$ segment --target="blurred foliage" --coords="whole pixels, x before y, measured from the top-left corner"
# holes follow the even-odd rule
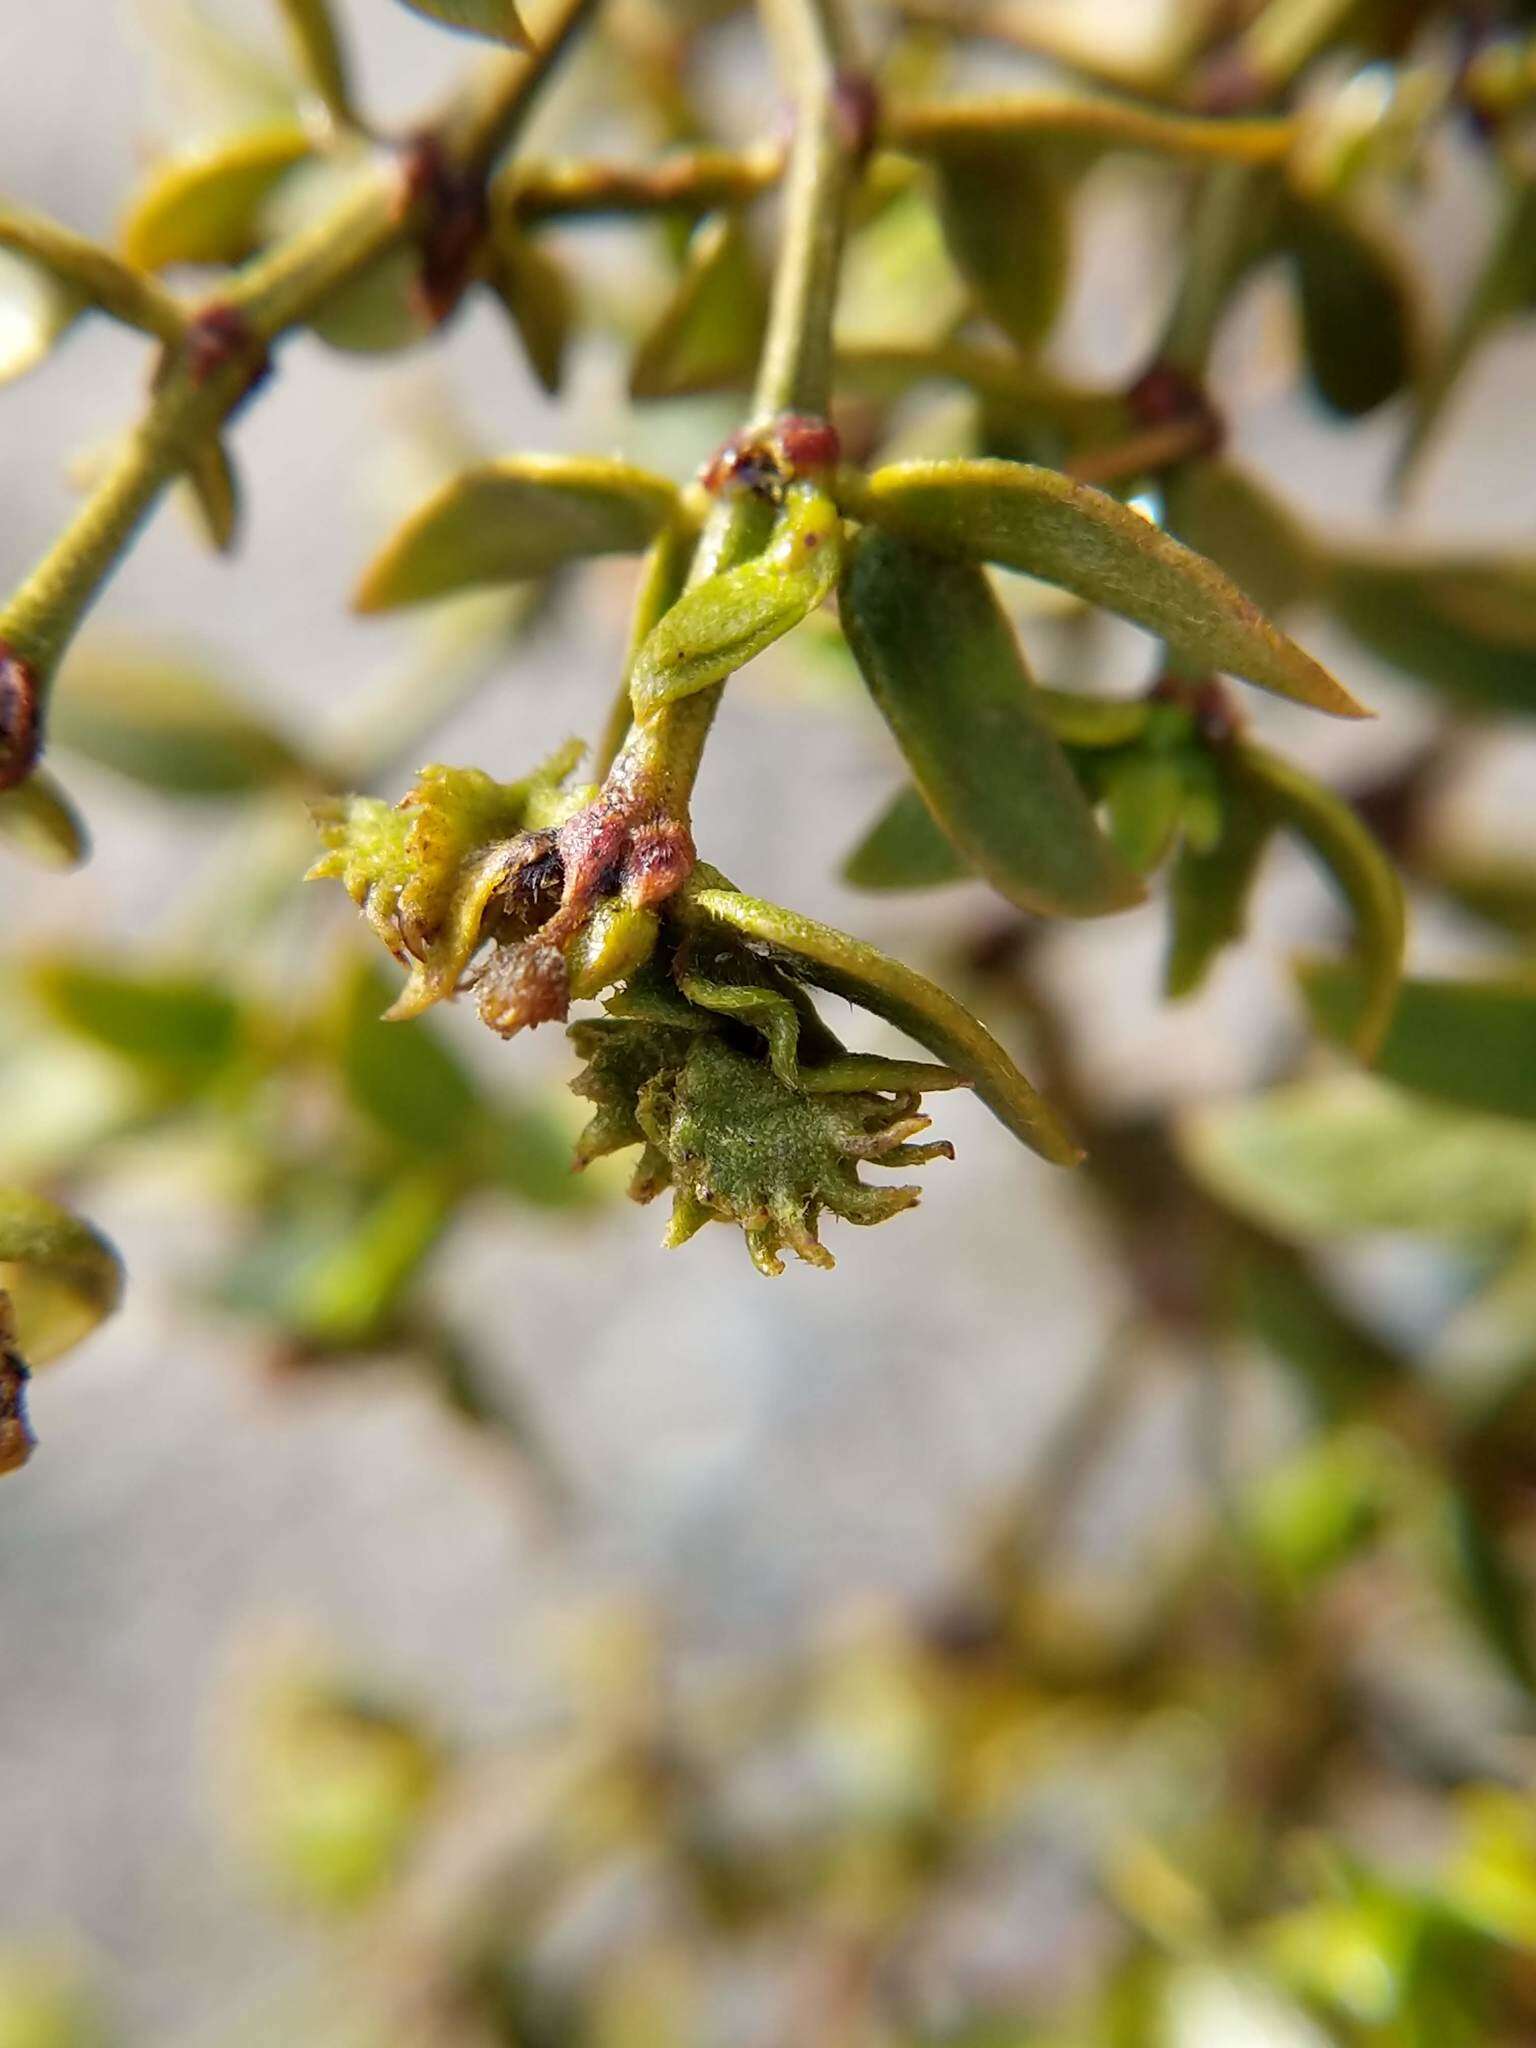
[[[1013,1498],[991,1503],[944,1589],[725,1678],[693,1672],[662,1618],[593,1616],[546,1724],[496,1743],[318,1664],[251,1686],[232,1739],[233,1831],[289,1910],[342,1925],[333,1960],[253,2037],[359,2048],[1315,2048],[1515,2048],[1536,2038],[1536,1521],[1536,868],[1480,822],[1462,773],[1536,709],[1536,551],[1422,548],[1327,531],[1226,450],[1242,395],[1212,387],[1212,354],[1261,271],[1290,307],[1293,379],[1342,435],[1384,421],[1399,495],[1421,484],[1490,340],[1536,312],[1536,18],[1518,0],[1180,0],[1140,35],[1045,0],[900,0],[869,23],[865,79],[829,6],[786,7],[802,145],[735,131],[715,81],[735,8],[568,4],[526,23],[506,0],[405,0],[418,16],[496,44],[433,126],[400,140],[370,127],[327,0],[277,0],[270,50],[180,0],[159,16],[164,135],[108,249],[18,206],[0,206],[0,378],[40,373],[76,322],[104,316],[161,350],[148,411],[67,535],[0,615],[0,843],[66,871],[88,858],[74,765],[224,827],[227,844],[153,947],[86,948],[67,931],[7,957],[0,1034],[0,1474],[30,1456],[29,1378],[117,1305],[118,1257],[82,1214],[107,1185],[179,1165],[217,1227],[199,1307],[244,1322],[287,1380],[402,1358],[558,1498],[562,1476],[439,1282],[448,1248],[488,1204],[555,1211],[596,1198],[569,1166],[640,1147],[631,1193],[674,1196],[669,1243],[716,1219],[740,1226],[759,1269],[830,1264],[818,1216],[873,1223],[917,1200],[856,1170],[935,1159],[919,1096],[967,1084],[1026,1145],[1078,1171],[1113,1267],[1116,1326],[1079,1409]],[[556,393],[579,349],[621,359],[637,407],[695,400],[682,431],[758,381],[742,429],[686,484],[619,458],[439,449],[357,590],[360,610],[429,605],[420,666],[342,721],[283,731],[215,659],[73,636],[157,496],[184,479],[214,546],[238,543],[239,480],[222,432],[291,330],[385,356],[421,343],[482,288],[505,309],[529,376]],[[1005,907],[948,943],[943,985],[696,862],[687,799],[716,692],[732,670],[788,636],[839,705],[863,682],[901,752],[905,778],[872,828],[849,818],[847,879],[886,892],[986,881]],[[1242,1097],[1124,1111],[1102,1098],[1051,961],[1050,921],[1158,905],[1172,999],[1227,973],[1287,844],[1311,855],[1348,916],[1345,949],[1299,963],[1300,1006],[1254,1034]],[[399,804],[345,793],[396,773],[603,556],[643,554],[629,658],[590,783],[574,746],[528,777],[431,765]],[[1130,1400],[1173,1360],[1202,1437],[1183,1523],[1094,1600],[1073,1568],[1072,1515],[1124,1448]],[[1122,388],[1080,381],[1062,338],[1104,163],[1168,199],[1154,252],[1168,306],[1156,352]],[[1358,715],[1352,649],[1401,677],[1418,738],[1356,752],[1347,790],[1259,742],[1224,675],[1340,717]],[[501,1035],[607,995],[572,1031],[589,1122],[494,1082],[427,1010],[471,982]],[[72,1950],[0,1955],[0,2048],[83,2048],[110,2041]],[[584,31],[612,122],[642,136],[640,161],[531,155],[520,132],[547,74]],[[1481,239],[1457,306],[1408,218],[1455,151],[1476,185]],[[408,977],[405,988],[290,885],[313,854],[341,882]],[[820,1019],[813,988],[898,1026],[932,1061],[849,1053]],[[649,254],[649,289],[614,289],[580,244],[598,219],[622,219]],[[1098,687],[1099,612],[1150,636],[1136,695]],[[1406,1306],[1361,1263],[1383,1237],[1416,1261]],[[1029,60],[1016,93],[967,91],[999,45]],[[1336,679],[1284,627],[1326,619],[1345,653]],[[791,228],[769,264],[771,196],[787,180]],[[1062,666],[1035,682],[1019,620]]]

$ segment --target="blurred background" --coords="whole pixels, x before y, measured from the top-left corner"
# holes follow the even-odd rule
[[[1029,1522],[1091,1409],[1082,1483],[1051,1527],[1049,1606],[1112,1631],[1295,1437],[1295,1403],[1243,1348],[1143,1330],[1134,1378],[1106,1372],[1139,1296],[1102,1206],[1021,1151],[975,1102],[941,1098],[937,1131],[959,1154],[924,1174],[923,1208],[876,1233],[832,1226],[837,1273],[762,1282],[731,1230],[662,1256],[660,1213],[622,1199],[622,1173],[471,1200],[436,1253],[423,1297],[450,1336],[473,1399],[443,1399],[446,1335],[426,1372],[397,1345],[305,1349],[269,1315],[249,1251],[251,1180],[234,1147],[174,1125],[131,1132],[70,1183],[131,1276],[122,1314],[39,1379],[35,1463],[0,1491],[0,1948],[90,1989],[109,2038],[128,2042],[335,2041],[400,1963],[432,1951],[445,1899],[478,1901],[550,1795],[551,1753],[702,1700],[707,1749],[749,1747],[777,1689],[810,1684],[795,1737],[750,1757],[729,1794],[768,1838],[836,1786],[840,1812],[887,1813],[921,1774],[908,1652],[894,1648],[913,1613],[964,1636],[970,1587],[999,1517]],[[730,395],[635,407],[626,394],[628,348],[665,298],[668,255],[648,229],[563,229],[590,322],[550,400],[481,299],[408,356],[347,357],[305,337],[234,431],[247,525],[237,559],[214,556],[173,504],[136,547],[77,658],[116,675],[136,663],[208,673],[282,729],[343,747],[365,706],[407,706],[446,675],[486,676],[389,767],[397,795],[420,758],[477,764],[505,776],[601,726],[627,624],[632,564],[601,562],[516,621],[500,598],[360,621],[346,606],[379,541],[465,449],[619,452],[683,480],[732,427]],[[1211,1797],[1219,1725],[1197,1703],[1124,1685],[1122,1731],[1102,1701],[1085,1748],[1066,1742],[1068,1707],[1049,1696],[1015,1738],[1048,1770],[1045,1795],[958,1880],[901,1958],[907,2031],[839,2017],[826,1928],[878,1924],[883,1885],[868,1843],[823,1901],[809,1969],[793,1941],[743,1935],[728,1989],[691,2033],[681,2012],[693,1921],[638,1900],[644,1860],[613,1815],[591,1822],[608,1888],[588,1882],[553,1938],[569,1976],[623,1927],[595,1981],[626,1990],[592,2032],[394,2015],[394,2040],[1043,2041],[1049,2015],[1106,1982],[1123,1923],[1197,1927],[1170,1952],[1203,1955],[1187,1878],[1133,1867],[1106,1894],[1097,1844],[1144,1792],[1167,1820]],[[1247,944],[1177,1008],[1160,1000],[1157,906],[1027,942],[1028,1002],[1010,996],[1011,922],[979,884],[918,896],[859,895],[840,865],[899,778],[890,738],[825,643],[809,629],[732,685],[699,790],[697,828],[725,873],[963,984],[1015,1047],[1046,998],[1107,1117],[1229,1098],[1301,1059],[1289,954],[1330,927],[1320,886],[1299,857],[1275,864]],[[100,1112],[104,1067],[76,1045],[33,1043],[38,965],[219,958],[277,1019],[299,1016],[360,956],[340,891],[316,891],[245,953],[238,904],[303,871],[308,833],[299,799],[163,802],[86,757],[65,778],[92,831],[90,864],[44,876],[0,854],[6,952],[17,962],[0,1037],[0,1162],[46,1177],[71,1117]],[[1282,283],[1257,276],[1222,331],[1213,381],[1238,454],[1290,504],[1351,539],[1526,547],[1536,518],[1536,340],[1513,324],[1485,348],[1405,505],[1383,506],[1401,407],[1345,427],[1296,376],[1295,318]],[[61,0],[0,10],[1,184],[8,196],[106,239],[155,132],[145,21],[176,7]],[[1427,1598],[1356,1588],[1335,1629],[1388,1625],[1373,1680],[1440,1760],[1410,1794],[1376,1760],[1353,1779],[1352,1825],[1393,1868],[1444,1849],[1446,1782],[1516,1783],[1530,1759],[1530,1710],[1504,1675],[1456,1661]],[[73,504],[93,457],[136,414],[145,352],[91,321],[0,402],[0,585],[33,563]],[[1051,358],[1091,384],[1123,383],[1147,357],[1166,305],[1174,177],[1120,158],[1079,195],[1080,246]],[[355,1740],[384,1831],[439,1799],[427,1874],[385,1913],[386,1939],[273,1817],[293,1801],[290,1742],[316,1698]],[[1259,707],[1261,730],[1343,784],[1390,777],[1436,729],[1423,697],[1321,618],[1293,628],[1382,714],[1378,726],[1316,729],[1283,707]],[[1334,1262],[1368,1329],[1412,1349],[1443,1328],[1463,1271],[1399,1235],[1373,1234]],[[496,1044],[465,1015],[441,1034],[473,1077],[552,1152],[582,1121],[556,1032]],[[464,50],[401,9],[352,0],[361,93],[385,120],[409,120],[463,66]],[[1335,2024],[1203,1978],[1177,2041],[1276,2048],[1328,2040],[1536,2040],[1533,2032],[1335,2032]],[[1441,309],[1472,276],[1484,234],[1478,167],[1453,140],[1406,211]],[[1147,643],[1016,593],[1043,675],[1117,691],[1144,677]],[[645,146],[635,109],[578,59],[527,142],[624,157]],[[1528,740],[1477,739],[1456,799],[1481,831],[1535,854]],[[710,119],[718,133],[766,127],[762,62],[747,22],[710,32]],[[1465,957],[1467,932],[1431,911],[1417,938],[1420,965]],[[1047,75],[996,44],[964,61],[990,85]],[[275,48],[261,0],[223,0],[210,13]],[[313,1112],[302,1089],[277,1112],[292,1137]],[[941,430],[917,408],[897,423],[917,447]],[[1115,2042],[1108,2018],[1049,2039]]]

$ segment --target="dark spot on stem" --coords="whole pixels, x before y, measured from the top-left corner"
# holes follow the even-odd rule
[[[35,667],[4,643],[0,641],[0,790],[12,788],[24,781],[35,765],[41,748],[41,680]]]
[[[401,148],[401,213],[421,212],[420,244],[421,258],[417,290],[423,309],[434,326],[441,325],[456,308],[472,278],[486,232],[488,208],[484,179],[463,171],[451,162],[440,139],[433,131],[423,131],[409,138]]]
[[[236,362],[245,362],[247,373],[240,397],[245,398],[264,380],[270,369],[270,358],[264,341],[254,330],[244,312],[238,307],[218,300],[201,308],[190,319],[182,340],[183,357],[193,384],[201,386]]]
[[[1220,452],[1227,436],[1223,417],[1201,384],[1174,364],[1155,360],[1127,390],[1127,404],[1137,425],[1150,429],[1190,424],[1202,428],[1197,453],[1210,457]]]
[[[27,1413],[26,1396],[29,1373],[25,1363],[9,1349],[0,1349],[0,1477],[17,1470],[26,1464],[36,1444]]]

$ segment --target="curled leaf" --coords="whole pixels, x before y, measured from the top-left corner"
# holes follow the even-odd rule
[[[740,213],[725,213],[701,221],[691,237],[673,295],[637,349],[630,373],[630,393],[637,399],[673,398],[748,383],[760,352],[767,315],[768,291]]]
[[[677,513],[679,497],[673,484],[618,460],[522,455],[468,469],[445,485],[400,528],[366,571],[355,600],[358,610],[371,614],[477,586],[536,578],[572,560],[607,554],[642,552]]]
[[[1351,1041],[1362,1060],[1372,1061],[1380,1050],[1397,999],[1405,940],[1405,907],[1401,882],[1389,859],[1352,809],[1341,799],[1278,756],[1246,744],[1239,750],[1240,773],[1278,823],[1295,833],[1321,863],[1351,909],[1356,927],[1354,954],[1362,977],[1363,994]]]
[[[792,629],[830,595],[836,583],[842,555],[841,525],[835,504],[820,486],[803,480],[790,486],[763,553],[693,584],[650,632],[633,663],[630,686],[636,717],[644,718],[662,705],[722,681]]]
[[[872,695],[896,736],[923,799],[964,858],[1010,901],[1030,911],[1081,916],[1104,914],[1140,900],[1141,887],[1102,835],[1059,741],[1038,704],[1013,632],[983,572],[973,564],[940,559],[876,528],[865,528],[853,547],[839,597],[844,630]]]
[[[1082,1156],[1080,1147],[984,1026],[943,990],[859,940],[806,917],[733,890],[703,864],[674,904],[686,925],[735,932],[758,943],[790,973],[843,996],[903,1030],[971,1084],[990,1109],[1022,1142],[1056,1164],[1074,1165]]]
[[[122,246],[130,264],[154,272],[176,264],[226,264],[242,260],[259,247],[262,210],[275,185],[313,152],[314,139],[302,126],[281,125],[242,134],[193,157],[170,160],[152,173],[131,204],[121,228]]]
[[[121,1264],[113,1246],[90,1225],[54,1203],[19,1189],[0,1189],[0,1299],[10,1296],[16,1346],[32,1365],[45,1364],[77,1344],[119,1304],[123,1280]]]
[[[1037,466],[1003,461],[945,461],[894,465],[876,473],[848,504],[856,516],[875,521],[940,554],[979,558],[1052,582],[1155,633],[1193,668],[1229,673],[1333,715],[1356,718],[1368,714],[1333,677],[1265,617],[1223,571],[1103,492]]]

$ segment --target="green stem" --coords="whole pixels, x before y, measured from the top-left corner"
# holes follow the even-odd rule
[[[0,613],[0,641],[38,668],[44,690],[68,645],[159,498],[248,392],[258,352],[307,320],[330,295],[421,230],[420,209],[402,205],[400,170],[393,157],[383,157],[374,176],[303,231],[246,265],[202,310],[242,335],[230,358],[208,370],[182,354],[169,356],[148,411],[107,474],[45,557]],[[481,178],[524,122],[538,91],[598,0],[564,0],[539,50],[527,58],[505,60],[455,97],[435,129],[452,163],[468,176]]]

